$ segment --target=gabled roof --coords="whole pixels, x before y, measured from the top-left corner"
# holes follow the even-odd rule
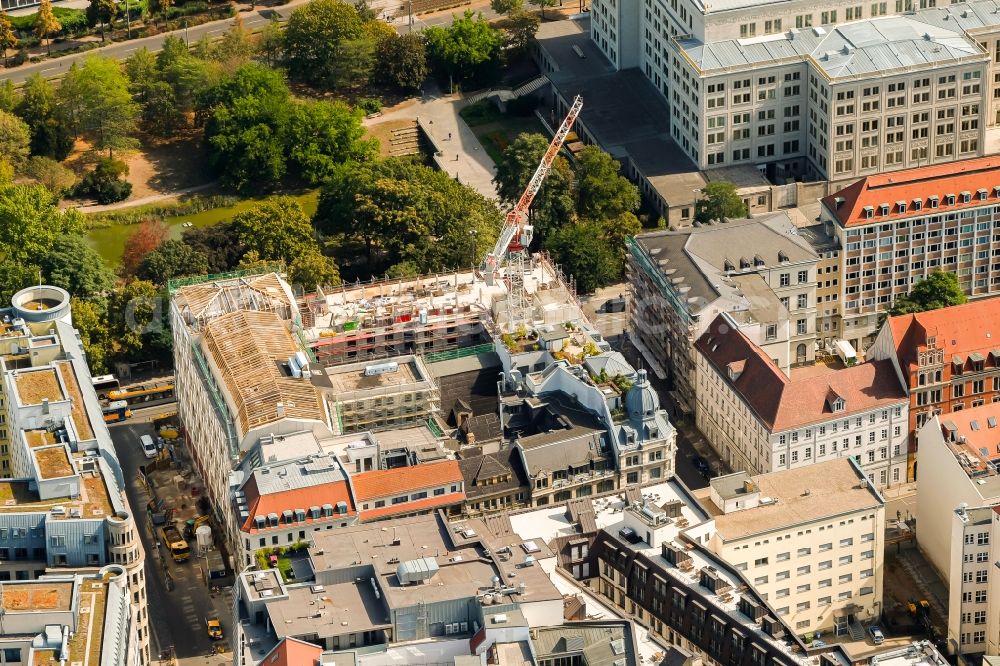
[[[353,475],[352,481],[358,503],[426,489],[462,482],[463,478],[458,462],[454,460],[443,460],[394,469],[363,472]]]
[[[696,348],[708,361],[723,380],[730,384],[766,426],[773,432],[779,432],[883,406],[906,402],[906,394],[889,360],[864,363],[839,370],[810,376],[793,381],[784,375],[763,352],[721,314],[695,343]],[[733,382],[730,378],[728,366],[743,361],[743,370]],[[844,411],[833,413],[830,397],[844,399]]]
[[[268,654],[263,657],[259,663],[269,666],[314,666],[318,664],[323,651],[319,646],[291,637],[286,637],[279,642]]]
[[[916,168],[864,177],[847,187],[822,199],[824,205],[844,227],[877,224],[927,214],[932,210],[937,214],[956,210],[1000,203],[1000,158],[993,156]],[[933,195],[938,198],[937,208],[932,209],[928,201]],[[970,203],[963,203],[961,195],[964,191],[971,194]],[[955,204],[948,205],[946,198],[948,194],[955,195]],[[881,204],[889,205],[888,215],[881,215]],[[921,200],[922,209],[918,213],[913,200]],[[980,189],[988,193],[985,201],[980,199]],[[872,218],[867,217],[866,206],[873,209]],[[905,203],[904,212],[899,213],[899,202]]]
[[[257,474],[261,472],[257,469],[254,474],[243,487],[246,496],[249,515],[240,529],[245,532],[254,533],[258,531],[254,525],[254,516],[266,516],[271,513],[281,514],[286,510],[302,509],[306,511],[306,518],[303,524],[330,521],[329,517],[321,517],[320,521],[313,521],[308,510],[315,506],[322,507],[325,503],[335,506],[340,502],[346,502],[348,509],[347,514],[335,514],[335,518],[347,518],[356,515],[357,511],[348,486],[345,480],[331,481],[313,486],[297,488],[264,494],[259,493]]]
[[[960,355],[963,360],[976,353],[986,356],[1000,345],[1000,299],[985,299],[931,311],[890,317],[887,322],[891,332],[892,340],[901,369],[906,373],[909,365],[917,362],[918,352],[927,348],[927,337],[936,337],[936,348],[943,350],[946,360],[951,361],[953,356]]]

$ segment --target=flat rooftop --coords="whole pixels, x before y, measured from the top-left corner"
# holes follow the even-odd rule
[[[67,497],[40,501],[37,493],[29,488],[29,482],[25,480],[0,480],[0,513],[44,512],[48,514],[47,519],[90,518],[104,517],[113,514],[114,508],[110,492],[101,473],[97,471],[86,471],[81,473],[81,496],[73,498]],[[54,507],[63,507],[65,511],[57,514],[51,512]],[[74,462],[85,456],[74,454]]]
[[[71,476],[75,473],[68,450],[63,444],[31,449],[31,454],[37,464],[42,480],[46,480]]]
[[[636,653],[632,631],[633,624],[627,621],[617,622],[591,622],[571,623],[561,626],[537,628],[533,633],[533,643],[539,660],[543,660],[567,653],[582,653],[587,666],[621,666],[623,662],[628,666],[637,666],[639,662]]]
[[[279,640],[287,636],[300,636],[312,634],[325,638],[392,627],[389,614],[382,601],[376,598],[370,581],[366,579],[360,583],[353,582],[326,586],[308,586],[289,588],[288,598],[267,603],[266,608],[273,628]]]
[[[774,502],[722,515],[710,500],[702,501],[703,505],[714,517],[716,531],[723,540],[731,541],[766,532],[801,525],[850,512],[868,509],[874,510],[884,505],[884,501],[868,482],[861,483],[862,478],[848,459],[844,458],[751,477],[762,497],[770,497]]]
[[[55,369],[51,367],[44,367],[14,371],[14,381],[20,403],[22,406],[39,405],[46,401],[51,403],[69,399],[63,392]]]
[[[947,662],[930,641],[915,641],[911,645],[895,650],[884,652],[872,657],[869,662],[870,666],[944,666]]]
[[[76,376],[70,362],[57,362],[52,365],[57,369],[71,400],[71,416],[79,438],[84,441],[94,439],[94,433]]]
[[[390,393],[394,387],[411,386],[417,382],[426,381],[417,368],[415,359],[397,362],[395,370],[378,374],[364,374],[367,367],[376,365],[376,363],[362,363],[336,366],[325,368],[319,376],[324,379],[315,383],[324,386],[328,382],[329,388],[333,390],[335,399],[339,400],[352,398],[342,398],[343,394],[351,394],[358,392]]]
[[[6,614],[26,612],[55,611],[67,611],[71,609],[74,583],[70,581],[64,582],[39,580],[32,581],[6,582],[0,585],[0,606]]]
[[[966,474],[974,481],[977,492],[984,498],[1000,497],[1000,426],[1000,403],[987,403],[981,406],[941,415],[939,417],[945,442]]]

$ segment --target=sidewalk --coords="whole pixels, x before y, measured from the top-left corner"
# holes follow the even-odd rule
[[[459,111],[468,103],[458,95],[444,95],[434,86],[429,86],[420,101],[364,121],[366,127],[393,120],[411,119],[416,121],[431,144],[436,165],[443,171],[492,200],[498,199],[493,180],[496,168],[492,159],[482,148],[474,133],[460,116]]]

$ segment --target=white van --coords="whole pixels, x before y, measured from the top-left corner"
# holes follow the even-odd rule
[[[148,458],[154,458],[158,455],[158,450],[152,438],[148,435],[142,435],[139,441],[144,454]]]

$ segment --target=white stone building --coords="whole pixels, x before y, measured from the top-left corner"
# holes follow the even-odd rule
[[[695,343],[696,361],[697,426],[729,467],[757,474],[804,467],[825,461],[851,457],[863,468],[872,484],[880,488],[907,480],[908,399],[891,361],[878,361],[825,372],[814,365],[801,376],[793,369],[790,376],[783,373],[767,354],[742,333],[728,314],[720,314]]]
[[[714,530],[708,534],[707,547],[737,568],[797,634],[833,630],[836,635],[846,635],[850,624],[877,618],[882,605],[883,573],[884,498],[866,480],[866,473],[850,458],[754,476],[740,472],[712,479],[707,498],[700,499],[713,518]]]

